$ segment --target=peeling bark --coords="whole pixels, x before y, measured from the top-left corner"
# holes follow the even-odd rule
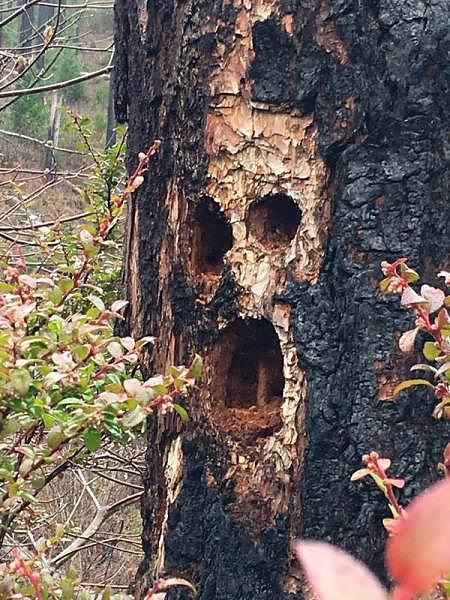
[[[149,371],[189,360],[195,350],[204,355],[205,371],[198,393],[187,399],[192,422],[184,429],[174,417],[159,418],[149,430],[148,470],[143,503],[145,561],[139,569],[135,595],[141,598],[154,577],[164,574],[183,576],[198,586],[200,600],[301,598],[301,578],[289,550],[289,540],[298,535],[328,539],[354,553],[382,574],[384,502],[370,485],[348,483],[364,452],[373,448],[392,457],[394,472],[407,478],[404,502],[437,476],[435,467],[449,432],[448,423],[432,421],[432,398],[417,390],[394,404],[385,401],[396,382],[406,375],[409,364],[396,354],[395,332],[408,326],[408,318],[395,299],[380,298],[376,289],[380,261],[405,255],[430,281],[447,256],[449,83],[450,7],[446,1],[252,0],[119,0],[116,5],[116,114],[129,122],[130,169],[139,153],[156,137],[164,142],[144,184],[138,191],[129,212],[125,282],[130,302],[128,323],[135,336],[154,334],[160,339],[145,366]],[[186,598],[185,592],[171,591],[169,598]]]

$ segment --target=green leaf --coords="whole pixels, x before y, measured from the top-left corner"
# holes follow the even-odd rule
[[[46,428],[50,428],[54,425],[55,421],[55,419],[51,414],[47,413],[43,413],[42,416],[42,420]]]
[[[61,581],[61,586],[62,600],[72,600],[76,597],[73,582],[71,582],[71,581],[66,579]]]
[[[90,319],[96,319],[100,316],[101,312],[96,308],[94,307],[90,307],[86,312],[86,316]]]
[[[183,368],[172,366],[169,368],[169,372],[172,377],[176,379],[177,377],[178,379],[180,375],[183,371]]]
[[[200,355],[196,355],[193,360],[191,364],[187,375],[189,377],[187,378],[197,379],[201,376],[203,368],[203,363],[202,359]]]
[[[20,395],[25,395],[28,391],[30,387],[32,380],[30,374],[27,370],[23,369],[18,369],[10,372],[10,380],[13,387],[16,393]]]
[[[74,355],[78,361],[82,361],[84,360],[89,356],[91,349],[89,344],[85,344],[83,345],[76,345],[71,348],[72,351]]]
[[[108,586],[106,586],[103,592],[102,596],[102,600],[111,600],[111,588]]]
[[[176,412],[177,412],[181,419],[185,424],[189,422],[189,417],[188,413],[184,407],[178,404],[174,404],[173,407]]]
[[[80,406],[84,403],[83,402],[80,398],[71,397],[63,399],[59,402],[58,403],[58,408],[62,407],[71,406]]]
[[[434,389],[434,386],[428,381],[424,379],[410,379],[412,380],[407,380],[399,384],[394,390],[393,395],[396,396],[402,391],[411,387],[419,385],[425,385],[430,387]]]
[[[74,282],[72,279],[62,277],[57,283],[57,285],[60,291],[64,294],[66,294],[72,290],[74,286]]]
[[[379,287],[382,292],[386,291],[389,286],[391,282],[391,278],[390,277],[386,278],[380,281],[379,286]]]
[[[123,438],[123,430],[121,427],[118,419],[114,412],[110,408],[106,408],[103,413],[104,427],[107,432],[113,437],[119,439]]]
[[[3,282],[0,282],[0,293],[10,293],[14,291],[14,286],[11,284]]]
[[[406,279],[409,283],[417,281],[420,277],[418,273],[412,269],[408,267],[404,267],[403,271],[403,275],[407,278]]]
[[[48,328],[50,331],[58,336],[63,332],[66,325],[65,321],[61,317],[57,315],[54,315],[49,319]]]
[[[45,479],[46,478],[41,475],[35,475],[31,480],[31,485],[34,490],[37,491],[41,490],[44,487],[45,483]]]
[[[410,370],[411,371],[419,370],[423,370],[431,372],[436,375],[437,370],[436,368],[428,364],[420,363],[421,364],[416,364],[411,367]]]
[[[2,434],[5,435],[10,435],[15,433],[18,431],[20,431],[21,427],[20,423],[16,420],[11,420],[6,421],[3,426],[2,429]]]
[[[148,414],[142,407],[138,406],[135,409],[128,412],[122,417],[121,422],[125,429],[131,429],[135,427],[141,423],[147,418]]]
[[[47,299],[54,304],[57,305],[61,302],[63,298],[63,294],[59,288],[54,288],[47,294]]]
[[[439,348],[437,348],[434,342],[428,341],[429,342],[425,342],[423,349],[423,353],[426,359],[430,361],[434,361],[440,354],[441,353]]]
[[[89,428],[84,431],[83,435],[83,439],[86,446],[92,452],[97,451],[101,444],[101,432],[97,429],[93,428]]]
[[[50,431],[47,436],[47,444],[51,450],[55,449],[59,447],[65,439],[65,435],[60,430],[56,429]]]
[[[379,489],[384,493],[386,490],[386,485],[381,477],[377,473],[371,472],[370,475]]]
[[[153,344],[154,343],[156,338],[152,336],[147,336],[137,340],[135,345],[137,350],[141,350],[144,347],[149,344]]]

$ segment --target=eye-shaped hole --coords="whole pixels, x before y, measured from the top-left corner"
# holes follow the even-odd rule
[[[223,268],[223,258],[226,252],[232,247],[233,239],[231,226],[225,216],[220,210],[219,205],[209,197],[205,197],[200,200],[194,211],[191,262],[194,272],[198,275],[206,274],[219,275]]]
[[[268,249],[271,250],[288,246],[294,237],[301,221],[301,211],[295,202],[286,194],[278,193],[280,194],[268,195],[252,203],[249,210],[249,231],[258,241]]]

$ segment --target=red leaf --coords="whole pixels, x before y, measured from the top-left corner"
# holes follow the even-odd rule
[[[450,571],[450,480],[447,479],[434,485],[416,498],[407,510],[406,516],[399,521],[394,534],[389,538],[386,549],[386,563],[391,574],[399,582],[401,586],[415,594],[419,594],[428,590],[441,576]]]
[[[361,563],[345,552],[326,543],[315,541],[296,541],[293,546],[296,554],[314,591],[321,600],[388,600],[388,595],[376,577]]]

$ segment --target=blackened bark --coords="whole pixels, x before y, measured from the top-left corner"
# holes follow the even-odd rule
[[[301,597],[298,575],[289,554],[289,540],[298,535],[329,540],[345,548],[382,573],[383,530],[380,519],[388,512],[380,494],[367,483],[350,484],[349,475],[359,467],[361,454],[373,448],[393,459],[393,472],[408,480],[400,499],[405,502],[438,476],[435,468],[449,434],[449,424],[431,419],[433,398],[417,390],[393,404],[383,402],[414,360],[399,356],[395,339],[410,321],[395,299],[378,296],[379,262],[405,255],[430,284],[448,254],[448,167],[450,7],[447,1],[273,0],[269,1],[151,0],[147,5],[121,0],[116,5],[117,78],[116,109],[119,120],[129,119],[131,168],[138,152],[157,137],[163,140],[162,149],[130,208],[126,283],[131,304],[129,321],[135,335],[152,334],[160,337],[149,369],[188,360],[195,349],[204,355],[207,367],[199,397],[190,399],[192,422],[184,433],[173,418],[154,422],[149,435],[147,492],[143,504],[145,561],[140,570],[137,592],[141,596],[152,577],[162,573],[183,574],[197,584],[201,600],[226,599],[235,600]],[[227,374],[240,372],[224,366],[231,352],[240,353],[231,327],[238,316],[263,317],[275,326],[284,360],[285,388],[281,413],[274,406],[230,408]],[[205,195],[215,200],[233,226],[233,246],[218,277],[207,264],[198,274],[190,252],[196,240],[205,240],[194,209]],[[296,256],[287,259],[286,246],[255,242],[245,226],[264,233],[267,223],[250,223],[249,205],[269,195],[293,197],[303,216],[291,248]],[[291,164],[283,150],[282,139],[295,150]],[[293,340],[299,362],[289,354]],[[268,281],[261,273],[268,257]],[[249,390],[248,378],[239,384]]]

